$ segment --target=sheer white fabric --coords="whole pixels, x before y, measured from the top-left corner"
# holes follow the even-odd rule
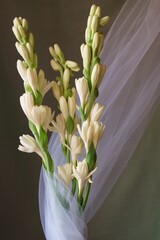
[[[107,197],[113,186],[125,167],[134,151],[150,119],[160,100],[160,5],[160,0],[137,0],[139,1],[128,0],[125,4],[108,34],[105,41],[105,45],[101,55],[103,64],[107,64],[107,70],[100,88],[100,95],[98,100],[105,108],[102,120],[107,127],[98,148],[97,170],[93,178],[93,182],[88,202],[83,216],[79,217],[77,214],[75,202],[71,195],[67,199],[71,199],[70,204],[73,210],[66,210],[60,202],[54,189],[55,179],[53,181],[52,187],[49,179],[42,170],[40,181],[40,199],[39,197],[40,207],[41,219],[45,235],[47,240],[59,240],[68,239],[73,240],[86,239],[86,225],[97,211],[106,197]],[[52,135],[49,146],[50,152],[57,164],[63,163],[63,159],[57,135]],[[63,195],[66,190],[61,186],[61,191]]]

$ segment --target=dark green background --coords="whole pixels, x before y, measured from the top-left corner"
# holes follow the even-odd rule
[[[19,57],[14,47],[15,39],[11,31],[12,21],[15,16],[21,16],[28,19],[31,31],[35,34],[36,50],[39,57],[39,67],[44,69],[48,80],[52,80],[55,76],[49,64],[50,58],[48,51],[48,47],[56,42],[60,44],[67,58],[80,62],[80,56],[79,47],[84,41],[84,32],[87,18],[90,6],[94,3],[99,4],[103,10],[103,14],[111,16],[111,25],[125,0],[102,0],[96,1],[78,0],[30,0],[26,1],[14,0],[2,0],[0,11],[0,110],[0,132],[1,140],[0,151],[1,155],[0,176],[0,187],[1,191],[0,200],[0,240],[40,240],[44,239],[39,216],[38,201],[38,188],[39,174],[41,165],[40,161],[36,155],[31,155],[19,152],[17,149],[19,142],[18,137],[24,133],[28,133],[27,121],[19,105],[19,96],[23,94],[23,85],[16,69],[16,61]],[[89,225],[89,240],[156,240],[160,239],[160,192],[159,188],[160,178],[160,110],[158,109],[151,123],[132,158],[110,195]],[[51,95],[45,100],[51,105],[53,110],[56,106]]]

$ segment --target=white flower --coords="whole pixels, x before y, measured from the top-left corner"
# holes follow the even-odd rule
[[[86,79],[83,77],[81,78],[80,78],[77,80],[76,78],[75,83],[76,87],[80,100],[81,105],[83,106],[86,100],[86,99],[88,92],[88,87]]]
[[[53,85],[53,81],[51,82],[47,81],[45,78],[44,71],[42,70],[40,70],[38,74],[38,86],[39,90],[43,97],[44,97],[45,94],[51,89]]]
[[[80,194],[83,190],[85,185],[85,182],[88,180],[91,184],[92,182],[90,178],[92,174],[96,171],[97,167],[92,171],[89,174],[88,170],[88,166],[85,160],[85,159],[81,162],[80,160],[77,164],[77,166],[76,168],[73,164],[73,174],[75,178],[76,178],[78,182],[79,192]]]
[[[91,142],[93,142],[95,150],[96,148],[98,143],[103,133],[105,128],[102,123],[98,123],[97,121],[89,121],[89,119],[87,119],[87,120],[83,122],[81,129],[80,126],[81,125],[77,125],[78,130],[81,137],[84,143],[86,151],[88,152]]]
[[[76,110],[76,102],[74,97],[72,96],[73,97],[69,97],[68,100],[68,106],[69,114],[72,118],[73,120]]]
[[[74,134],[71,138],[70,143],[70,147],[71,155],[73,163],[75,163],[76,159],[77,161],[77,157],[80,153],[81,154],[83,146],[83,142],[82,142],[81,138],[75,135]]]
[[[26,84],[28,84],[27,79],[27,70],[25,66],[24,67],[24,63],[20,60],[18,60],[17,63],[17,69],[21,77]]]
[[[67,163],[62,166],[58,166],[58,174],[59,176],[66,186],[69,186],[72,179],[73,178],[72,173],[72,165],[71,163]]]
[[[41,106],[33,106],[31,113],[31,121],[35,124],[38,131],[39,131],[40,126],[41,128],[42,126],[44,130],[45,130],[46,132],[49,127],[50,122],[51,124],[52,118],[51,108],[47,106],[39,105]]]
[[[91,75],[91,81],[93,90],[96,86],[98,87],[100,84],[106,70],[106,67],[104,65],[100,64],[99,65],[98,63],[94,65]]]
[[[100,63],[99,65],[98,63],[94,65],[91,75],[91,80],[93,90],[97,85],[100,77]]]
[[[29,53],[26,47],[22,45],[18,42],[17,41],[15,45],[17,49],[17,50],[19,53],[23,58],[27,64],[28,65],[30,65],[31,61],[30,58]]]
[[[28,119],[30,120],[32,119],[31,112],[34,105],[34,100],[32,94],[28,93],[24,93],[20,98],[20,103],[23,110]]]
[[[20,136],[20,141],[21,145],[19,145],[18,149],[21,151],[29,153],[35,152],[36,153],[42,158],[43,158],[43,155],[41,150],[36,142],[34,138],[29,135],[22,135],[24,136]]]
[[[81,47],[81,53],[83,60],[83,67],[88,70],[89,66],[90,66],[91,56],[91,49],[89,45],[87,44],[82,44]]]
[[[58,116],[57,114],[56,121],[52,121],[53,127],[49,127],[49,130],[55,132],[59,133],[60,134],[61,142],[62,143],[64,142],[65,138],[65,122],[64,118],[62,114],[59,114]]]
[[[38,80],[37,73],[36,69],[32,69],[28,68],[27,71],[27,81],[29,85],[35,93],[36,90],[38,90]]]
[[[98,121],[101,116],[103,112],[104,107],[97,103],[95,103],[92,107],[90,114],[90,120],[93,121]]]
[[[67,121],[69,114],[68,109],[68,105],[66,100],[64,96],[61,96],[59,100],[60,109],[62,113],[65,120],[66,121]]]
[[[57,82],[53,81],[53,84],[52,89],[54,97],[57,99],[58,102],[61,96],[61,92],[60,87]]]

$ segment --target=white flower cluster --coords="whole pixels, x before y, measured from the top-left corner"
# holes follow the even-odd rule
[[[29,122],[29,127],[33,134],[34,138],[27,134],[20,137],[20,143],[19,150],[27,153],[35,152],[41,157],[44,166],[47,172],[52,173],[54,170],[54,163],[48,151],[48,144],[47,131],[49,130],[59,134],[60,138],[60,142],[66,161],[63,165],[57,167],[58,175],[65,185],[72,188],[72,195],[77,194],[77,200],[83,211],[86,205],[92,180],[92,176],[97,169],[97,156],[96,152],[98,144],[103,134],[105,127],[99,120],[103,112],[104,107],[95,101],[98,96],[98,89],[107,68],[100,63],[99,55],[103,47],[104,37],[102,31],[99,31],[99,28],[104,26],[109,20],[108,16],[101,18],[101,12],[100,7],[93,5],[90,11],[87,23],[87,27],[85,33],[85,42],[81,45],[80,49],[83,62],[83,76],[75,80],[75,87],[70,87],[70,78],[74,76],[74,73],[79,71],[80,69],[77,63],[70,60],[66,60],[60,47],[57,43],[48,49],[52,57],[51,64],[52,69],[60,73],[54,81],[50,82],[46,80],[43,70],[37,70],[38,60],[34,48],[34,38],[32,33],[28,32],[28,24],[26,20],[21,18],[15,18],[13,22],[13,31],[18,41],[16,47],[23,60],[17,60],[17,69],[24,83],[25,92],[20,98],[20,104]],[[43,99],[45,95],[51,88],[54,96],[57,100],[60,113],[53,119],[51,108],[42,104]],[[79,106],[76,105],[76,95],[78,95],[80,102]]]

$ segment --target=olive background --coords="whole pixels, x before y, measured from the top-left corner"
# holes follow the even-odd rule
[[[41,240],[45,239],[41,226],[38,205],[38,188],[39,176],[41,165],[40,159],[34,154],[28,154],[22,153],[17,150],[19,143],[19,136],[25,133],[29,133],[27,126],[27,121],[19,105],[19,98],[23,93],[23,84],[16,70],[16,62],[20,57],[17,52],[14,45],[16,41],[11,29],[14,17],[21,16],[28,20],[30,31],[34,33],[36,50],[39,58],[39,68],[43,68],[46,74],[47,80],[53,80],[55,75],[50,66],[50,55],[47,48],[57,42],[61,46],[67,59],[81,62],[79,47],[84,41],[84,33],[90,6],[94,3],[102,7],[102,15],[109,15],[111,18],[110,24],[103,30],[106,34],[124,3],[124,0],[97,0],[93,1],[87,0],[31,0],[25,1],[21,0],[1,0],[0,15],[0,126],[0,187],[1,191],[0,198],[0,240]],[[129,163],[108,197],[101,208],[88,225],[89,240],[156,240],[160,239],[160,191],[159,187],[160,179],[160,109],[158,104],[157,110]],[[45,100],[53,109],[56,109],[56,103],[50,93]]]

